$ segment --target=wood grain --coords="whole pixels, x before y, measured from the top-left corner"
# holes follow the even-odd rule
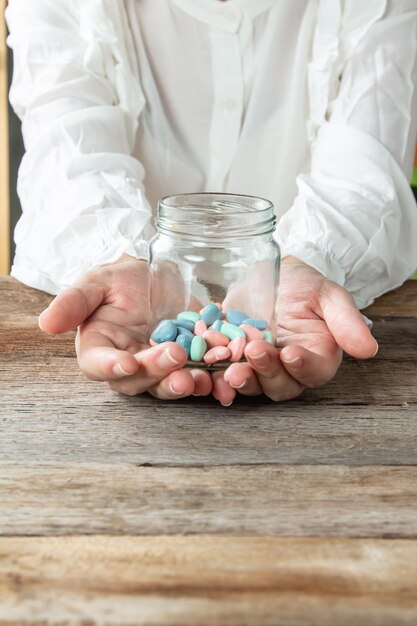
[[[166,534],[210,534],[292,536],[417,537],[417,467],[362,467],[283,465],[192,467],[147,467],[130,464],[58,463],[4,463],[0,463],[0,535],[122,534],[143,535]]]
[[[372,319],[407,317],[416,319],[417,315],[417,302],[415,281],[409,280],[399,288],[390,292],[379,298],[369,307],[362,312]]]
[[[34,389],[31,401],[1,402],[0,423],[0,460],[26,463],[71,461],[78,462],[128,463],[175,466],[221,465],[270,463],[283,464],[414,465],[417,458],[416,409],[411,407],[386,408],[376,407],[335,407],[331,413],[321,406],[287,405],[278,408],[267,404],[261,405],[264,415],[260,419],[257,407],[239,402],[233,411],[225,416],[220,407],[190,400],[172,408],[144,398],[133,401],[106,393],[100,401],[98,391],[88,411],[88,391],[81,389],[56,400],[56,404],[46,403],[42,412],[33,415],[43,389],[39,387]]]
[[[375,321],[374,332],[381,346],[378,356],[368,363],[346,358],[335,380],[325,387],[308,391],[295,401],[275,405],[265,398],[241,399],[227,409],[204,397],[164,403],[146,395],[130,398],[115,394],[99,383],[87,382],[78,370],[74,354],[74,333],[52,338],[39,331],[36,317],[52,298],[7,278],[0,280],[0,544],[0,626],[49,624],[94,625],[311,626],[414,626],[417,622],[417,283],[410,283],[379,300],[365,313]]]
[[[193,537],[112,537],[97,537],[28,538],[0,539],[0,625],[21,624],[33,623],[57,624],[152,625],[186,626],[195,624],[237,626],[281,625],[354,626],[415,625],[417,617],[417,542],[408,540],[352,539],[295,539],[197,536]]]

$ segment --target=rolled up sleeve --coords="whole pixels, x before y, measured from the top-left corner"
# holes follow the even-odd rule
[[[14,53],[14,72],[10,98],[12,105],[22,121],[22,130],[26,151],[19,171],[18,187],[23,213],[15,231],[16,253],[11,274],[24,283],[51,293],[57,293],[96,266],[114,261],[124,253],[143,258],[148,256],[147,241],[152,234],[150,223],[151,209],[145,195],[143,166],[132,154],[135,130],[144,101],[138,80],[118,46],[114,23],[96,14],[98,34],[92,28],[92,16],[88,12],[90,1],[86,0],[82,10],[79,2],[69,3],[62,0],[10,0],[6,15],[10,33],[8,42]],[[126,83],[132,93],[127,95]]]
[[[402,284],[417,267],[417,208],[410,186],[417,129],[417,0],[396,0],[386,3],[384,13],[364,32],[354,46],[350,32],[343,32],[343,20],[338,35],[338,53],[341,60],[337,91],[329,100],[324,120],[318,127],[312,144],[311,169],[297,178],[298,193],[292,207],[282,218],[278,235],[284,256],[293,254],[348,289],[352,293],[359,308],[363,308],[383,293]],[[346,10],[353,14],[354,0],[346,2]]]

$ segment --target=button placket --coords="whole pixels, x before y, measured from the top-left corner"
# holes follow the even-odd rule
[[[212,26],[210,30],[212,67],[214,90],[214,99],[209,141],[210,153],[210,167],[206,183],[206,190],[218,190],[222,189],[236,153],[241,127],[243,111],[243,76],[240,46],[237,32],[226,32]]]

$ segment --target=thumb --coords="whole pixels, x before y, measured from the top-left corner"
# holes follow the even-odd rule
[[[93,313],[103,300],[105,291],[104,285],[97,282],[82,282],[82,281],[71,287],[66,289],[53,300],[47,309],[40,314],[38,322],[41,329],[49,333],[58,334],[67,332],[76,328],[88,318]]]
[[[320,301],[323,317],[330,331],[334,337],[338,345],[347,353],[355,358],[364,359],[375,357],[379,347],[377,342],[372,335],[361,314],[356,306],[353,298],[349,292],[343,288],[329,281],[321,292]]]

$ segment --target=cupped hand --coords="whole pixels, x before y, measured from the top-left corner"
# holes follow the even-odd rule
[[[190,395],[208,395],[212,387],[211,378],[206,372],[196,369],[187,370],[182,369],[187,359],[185,351],[176,343],[169,342],[150,348],[147,342],[147,334],[152,322],[150,307],[150,289],[151,283],[149,267],[146,263],[125,256],[117,263],[104,266],[87,274],[75,284],[57,296],[39,318],[40,329],[53,334],[65,333],[78,327],[76,338],[76,348],[79,366],[87,378],[107,382],[112,389],[130,395],[136,395],[146,391],[159,399],[178,399]],[[174,285],[172,297],[176,294]]]
[[[250,396],[264,394],[275,401],[283,401],[296,397],[307,387],[311,388],[325,384],[334,377],[342,361],[343,351],[356,358],[365,359],[374,357],[379,347],[357,308],[351,295],[343,288],[329,280],[312,268],[297,259],[289,258],[283,261],[281,268],[279,309],[277,333],[277,349],[263,340],[252,341],[246,346],[245,353],[248,363],[234,363],[224,372],[213,374],[213,395],[224,405],[231,404],[237,393]]]

